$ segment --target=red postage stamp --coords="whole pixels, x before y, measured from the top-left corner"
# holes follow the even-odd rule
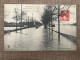
[[[70,11],[68,10],[61,10],[60,13],[60,21],[69,21],[69,17],[70,13],[69,15]]]

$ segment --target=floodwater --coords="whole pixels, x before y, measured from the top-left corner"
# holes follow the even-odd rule
[[[76,43],[74,43],[70,40],[61,35],[60,36],[60,43],[58,40],[58,33],[55,32],[51,30],[47,29],[46,29],[42,26],[38,28],[32,27],[34,28],[27,28],[20,31],[17,31],[17,33],[15,32],[8,33],[4,35],[4,50],[7,51],[61,51],[61,50],[65,51],[72,50],[70,51],[75,51],[76,49]],[[75,26],[73,29],[75,32],[75,28],[74,30]],[[77,33],[73,33],[74,35]],[[55,28],[54,28],[55,30],[57,29]],[[70,34],[72,34],[71,32]]]

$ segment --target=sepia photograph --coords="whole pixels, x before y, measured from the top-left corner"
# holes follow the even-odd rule
[[[61,5],[39,4],[4,4],[4,51],[76,51],[77,49],[77,35],[76,33],[77,31],[76,26],[77,28],[76,13],[76,5]]]

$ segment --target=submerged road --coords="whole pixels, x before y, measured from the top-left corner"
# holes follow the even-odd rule
[[[52,31],[48,29],[44,29],[44,27],[42,26],[38,28],[33,27],[35,28],[28,28],[24,29],[21,31],[17,31],[17,33],[15,32],[8,33],[4,35],[4,50],[7,51],[53,51],[66,50],[64,51],[68,50],[75,51],[76,49],[76,43],[73,42],[69,39],[68,39],[62,35],[60,35],[60,43],[58,40],[58,33],[57,33],[53,31],[52,33]]]

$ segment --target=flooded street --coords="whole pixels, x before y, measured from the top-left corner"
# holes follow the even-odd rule
[[[77,44],[76,46],[77,40],[77,34],[76,30],[77,25],[76,18],[76,5],[60,5],[44,4],[5,4],[4,7],[4,51],[76,51],[77,49]],[[46,27],[48,28],[43,28]]]
[[[61,35],[60,34],[60,38],[61,38],[59,43],[58,38],[58,33],[57,33],[53,31],[52,33],[52,30],[46,29],[45,30],[43,26],[42,26],[38,28],[32,27],[34,28],[30,28],[22,29],[24,30],[20,31],[21,30],[17,31],[17,33],[15,32],[8,33],[4,35],[4,50],[9,51],[50,51],[65,50],[74,50],[72,51],[76,50],[76,44],[74,43],[70,40]]]

